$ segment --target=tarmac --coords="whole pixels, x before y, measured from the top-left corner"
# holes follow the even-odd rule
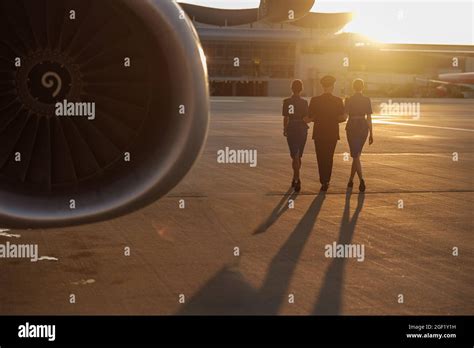
[[[474,100],[452,100],[420,99],[420,115],[381,114],[380,105],[388,100],[374,99],[374,145],[366,145],[362,160],[367,186],[366,194],[359,194],[357,180],[352,193],[346,189],[351,164],[347,157],[349,151],[343,127],[336,151],[332,184],[327,195],[320,194],[314,145],[309,136],[303,160],[302,191],[298,196],[290,191],[291,165],[287,145],[282,133],[281,100],[277,98],[223,98],[213,98],[210,133],[204,152],[184,181],[165,198],[136,213],[107,222],[62,229],[1,231],[0,242],[36,244],[43,259],[33,263],[25,259],[0,259],[0,314],[94,314],[163,315],[182,314],[199,315],[230,314],[243,315],[266,314],[301,315],[472,315],[474,311],[474,237],[473,232]],[[237,150],[256,150],[258,165],[218,163],[218,152],[227,148]],[[364,261],[353,257],[327,257],[327,247],[335,244],[364,247]]]

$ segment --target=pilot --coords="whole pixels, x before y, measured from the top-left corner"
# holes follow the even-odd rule
[[[321,187],[321,191],[327,191],[329,187],[332,173],[334,152],[339,139],[340,141],[339,130],[339,123],[345,122],[345,114],[343,100],[333,95],[334,87],[336,80],[333,76],[324,76],[320,82],[324,91],[322,95],[312,98],[309,107],[309,115],[310,121],[314,122],[313,133],[313,139],[315,144]]]

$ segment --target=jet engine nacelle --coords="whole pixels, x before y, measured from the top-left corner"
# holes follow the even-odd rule
[[[153,202],[171,190],[188,172],[201,151],[207,133],[209,100],[205,59],[193,25],[173,0],[0,0],[0,228],[36,228],[66,226],[105,220],[131,212]]]

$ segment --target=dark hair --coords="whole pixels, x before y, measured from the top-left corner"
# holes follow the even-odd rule
[[[302,92],[303,90],[303,82],[301,80],[297,79],[293,80],[291,86],[291,90],[294,92],[292,93],[298,94]]]
[[[352,86],[355,92],[360,92],[364,89],[364,85],[365,85],[363,80],[359,78],[354,80]]]
[[[328,76],[324,76],[320,81],[321,84],[324,88],[328,88],[333,86],[336,82],[336,78],[330,75],[326,75]]]

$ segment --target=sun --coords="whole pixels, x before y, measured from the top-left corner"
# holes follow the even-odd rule
[[[429,4],[425,2],[377,2],[361,1],[353,11],[354,18],[352,22],[347,25],[343,31],[360,34],[369,38],[376,42],[387,43],[428,44],[458,44],[473,45],[473,40],[472,24],[474,19],[472,13],[472,4],[464,2],[433,2]]]

